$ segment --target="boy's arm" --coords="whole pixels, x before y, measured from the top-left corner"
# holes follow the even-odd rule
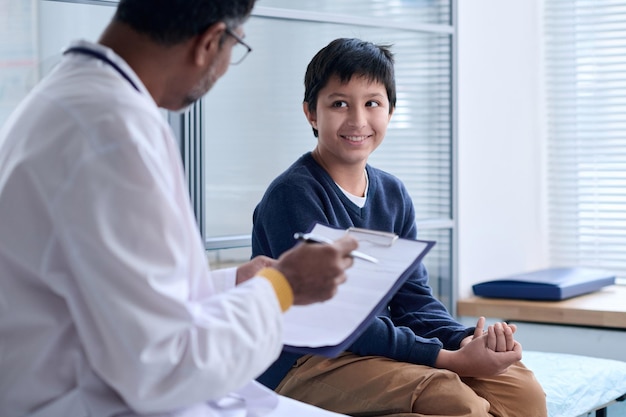
[[[462,340],[473,333],[474,328],[468,328],[454,320],[443,305],[433,296],[430,288],[427,284],[427,274],[424,266],[420,264],[418,268],[393,298],[389,306],[388,317],[380,316],[373,321],[368,328],[350,348],[352,352],[361,355],[374,355],[387,357],[396,360],[425,365],[433,366],[441,349],[455,350],[459,348]]]
[[[383,349],[382,356],[432,366],[440,347],[451,350],[458,349],[462,340],[473,333],[473,328],[467,328],[453,319],[443,304],[433,296],[432,291],[428,283],[428,275],[425,266],[421,263],[391,300],[388,311],[384,312],[395,326],[384,334],[380,323],[373,323],[372,326],[380,326],[375,338],[380,343],[379,350]],[[392,208],[389,202],[385,202],[384,207],[375,208],[377,213],[385,213],[396,218],[396,233],[403,238],[414,239],[418,236],[412,199],[402,184],[395,183],[399,190],[399,194],[389,194],[395,184],[387,184],[383,187],[390,202],[402,201],[400,207]],[[350,348],[354,353],[382,355],[372,350],[375,346],[371,343],[363,343],[366,337],[362,337]],[[386,344],[390,349],[383,351]],[[433,352],[434,344],[439,347]],[[403,359],[399,353],[410,359]]]
[[[423,338],[415,335],[413,331],[407,327],[397,326],[393,323],[389,317],[383,316],[378,316],[373,320],[355,342],[350,346],[348,350],[360,356],[380,356],[403,362],[420,364],[430,366],[434,366],[435,362],[442,347],[442,343],[437,338]]]
[[[462,339],[473,334],[474,327],[466,327],[454,319],[443,304],[433,296],[432,291],[428,284],[428,275],[425,266],[421,264],[412,276],[400,289],[393,298],[390,304],[390,312],[392,319],[396,325],[409,327],[416,334],[425,338],[438,338],[442,343],[444,348],[450,350],[459,349]]]
[[[294,246],[297,242],[292,235],[297,232],[306,232],[316,222],[327,224],[331,224],[324,210],[318,194],[311,189],[316,185],[302,183],[298,184],[290,183],[277,186],[269,189],[255,209],[253,216],[252,247],[252,257],[263,255],[273,258],[277,258],[284,252]]]
[[[296,182],[284,183],[270,188],[255,210],[252,240],[253,256],[263,255],[276,257],[296,243],[293,237],[294,231],[307,231],[315,221],[337,226],[344,225],[339,213],[329,212],[333,196],[326,195],[324,190],[312,181],[308,182],[304,178]],[[394,325],[390,318],[376,317],[361,337],[350,347],[350,351],[362,355],[375,355],[388,357],[393,359],[429,365],[433,365],[442,344],[434,335],[416,334],[411,328]],[[419,288],[420,292],[411,296],[409,301],[435,301],[427,288]],[[466,335],[473,331],[462,326],[453,330],[457,331],[462,330],[456,342],[455,349]],[[441,315],[451,320],[444,307],[438,302],[438,307],[442,310]],[[426,276],[424,268],[424,274],[415,273],[420,280]]]

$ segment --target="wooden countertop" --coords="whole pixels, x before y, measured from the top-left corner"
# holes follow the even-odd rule
[[[457,314],[463,316],[500,318],[504,320],[573,325],[626,329],[626,285],[612,285],[598,291],[561,301],[540,301],[520,300],[473,297],[457,301]]]

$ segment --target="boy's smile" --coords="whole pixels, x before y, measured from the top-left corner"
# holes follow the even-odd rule
[[[380,144],[384,138],[391,114],[389,101],[385,87],[382,83],[355,74],[348,82],[344,83],[336,76],[331,77],[325,87],[320,90],[318,96],[316,111],[311,113],[308,109],[308,103],[304,103],[303,107],[308,120],[313,127],[318,130],[318,144],[314,153],[323,161],[326,169],[331,171],[335,168],[350,165],[363,169],[369,156]]]

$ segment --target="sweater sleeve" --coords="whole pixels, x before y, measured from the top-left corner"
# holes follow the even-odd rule
[[[352,352],[362,355],[376,355],[411,363],[433,366],[441,348],[457,350],[462,339],[473,332],[473,328],[467,328],[453,319],[443,304],[433,296],[432,291],[428,283],[428,276],[425,266],[420,263],[407,281],[392,299],[387,309],[380,314],[350,348]],[[403,185],[397,179],[380,187],[386,191],[379,198],[371,202],[374,211],[379,218],[381,214],[393,221],[394,232],[404,238],[415,239],[417,235],[414,210],[411,198]]]
[[[425,267],[420,263],[417,269],[392,299],[386,311],[382,312],[367,328],[364,332],[351,346],[348,350],[360,355],[372,355],[381,356],[400,361],[424,365],[433,366],[441,348],[452,350],[457,349],[462,339],[473,332],[472,328],[467,328],[454,320],[448,312],[443,304],[434,297],[430,288],[427,284],[427,275]]]
[[[292,235],[298,231],[307,231],[315,222],[328,223],[328,218],[325,213],[322,202],[328,200],[318,186],[306,177],[296,180],[283,182],[278,179],[269,187],[260,203],[256,207],[253,215],[252,256],[264,255],[277,258],[296,243]],[[291,368],[293,364],[301,355],[283,351],[279,358],[262,374],[256,380],[271,389],[275,389]]]
[[[372,355],[385,357],[399,361],[424,365],[433,366],[439,352],[442,347],[442,343],[437,338],[424,338],[416,335],[410,328],[402,326],[396,326],[389,317],[383,316],[379,316],[374,319],[363,333],[351,346],[349,350],[357,355],[366,356]]]
[[[290,182],[282,182],[270,187],[259,204],[254,210],[253,219],[252,246],[252,256],[265,255],[276,259],[283,253],[295,245],[294,233],[308,231],[315,222],[329,224],[329,218],[326,214],[323,207],[323,196],[315,188],[315,184],[294,181]]]
[[[425,266],[422,263],[412,276],[400,289],[393,298],[389,306],[390,317],[396,325],[409,327],[415,334],[425,338],[435,338],[441,341],[443,348],[450,350],[457,350],[462,339],[472,334],[474,329],[462,325],[453,318],[442,303],[432,295],[432,291],[428,283],[428,275]]]

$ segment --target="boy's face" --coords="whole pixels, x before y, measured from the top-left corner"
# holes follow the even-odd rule
[[[311,113],[308,108],[308,103],[304,103],[304,111],[311,125],[319,131],[317,148],[323,160],[328,164],[355,164],[364,165],[370,155],[380,144],[383,140],[391,117],[390,105],[384,84],[375,81],[371,82],[365,77],[355,75],[346,83],[342,83],[337,76],[333,76],[319,93],[316,111]]]

